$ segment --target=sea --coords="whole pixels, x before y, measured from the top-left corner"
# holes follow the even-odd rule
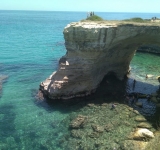
[[[85,19],[87,16],[87,12],[43,11],[18,11],[0,10],[0,91],[0,150],[59,150],[63,149],[68,150],[72,149],[67,146],[67,141],[70,137],[69,124],[71,114],[78,115],[83,108],[79,109],[72,109],[76,105],[65,107],[66,104],[52,104],[45,102],[38,101],[36,97],[40,83],[44,80],[57,69],[59,60],[66,52],[64,44],[65,43],[63,33],[64,28],[67,24]],[[146,53],[138,53],[137,51],[130,65],[132,69],[131,77],[139,81],[135,91],[149,94],[157,90],[159,84],[157,80],[151,79],[145,80],[145,74],[152,74],[156,76],[160,75],[160,68],[159,70],[160,58],[158,55]],[[106,20],[121,20],[136,17],[140,17],[144,19],[149,19],[153,17],[160,18],[160,13],[143,13],[93,12],[97,15]],[[126,84],[132,84],[132,80],[131,80]],[[65,135],[65,140],[63,139]]]

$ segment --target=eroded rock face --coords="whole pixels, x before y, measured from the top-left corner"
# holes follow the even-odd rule
[[[77,22],[69,24],[65,27],[64,32],[65,44],[67,51],[66,55],[62,57],[59,61],[59,66],[58,70],[51,75],[48,79],[41,83],[40,88],[44,94],[48,95],[52,99],[67,99],[75,97],[81,97],[90,94],[95,91],[99,84],[103,80],[104,76],[113,71],[119,79],[123,79],[124,75],[126,75],[129,69],[129,65],[131,60],[134,55],[135,51],[140,45],[145,44],[160,44],[160,28],[158,25],[132,24],[124,24],[108,22],[94,23],[96,22]]]

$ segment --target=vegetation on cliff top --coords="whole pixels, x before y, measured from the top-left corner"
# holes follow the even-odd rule
[[[138,18],[132,18],[123,20],[123,21],[134,22],[140,22],[141,23],[150,22],[150,19],[144,19],[140,18],[136,17]]]
[[[128,22],[146,23],[152,21],[150,19],[143,19],[138,17],[135,18],[126,19],[121,21],[127,21]],[[94,15],[86,18],[86,19],[80,21],[105,21],[105,20],[98,16],[100,16]],[[106,21],[107,21],[107,20]],[[115,20],[114,21],[115,21]]]
[[[91,16],[87,18],[86,19],[86,20],[93,21],[102,21],[104,20],[100,17],[96,15],[92,15],[94,16]],[[82,21],[84,21],[83,19]]]

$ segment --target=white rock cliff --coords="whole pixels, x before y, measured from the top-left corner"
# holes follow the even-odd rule
[[[65,44],[67,51],[66,55],[62,57],[59,61],[59,69],[55,72],[40,85],[40,90],[51,99],[69,99],[75,97],[79,97],[83,96],[88,95],[95,91],[98,86],[104,77],[106,75],[111,72],[114,72],[119,79],[123,79],[123,78],[127,73],[129,69],[129,64],[133,57],[135,52],[138,47],[144,44],[153,44],[160,45],[160,25],[154,24],[133,23],[129,24],[117,22],[78,22],[69,24],[65,27],[64,32]]]

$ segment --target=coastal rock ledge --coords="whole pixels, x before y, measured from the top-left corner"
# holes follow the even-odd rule
[[[160,45],[160,24],[148,23],[130,23],[111,21],[106,21],[102,22],[78,22],[72,23],[66,26],[64,30],[65,45],[67,50],[66,54],[59,61],[59,69],[55,72],[48,78],[40,84],[40,90],[51,99],[69,99],[75,97],[80,97],[88,95],[95,91],[98,86],[104,77],[106,75],[111,72],[114,72],[119,79],[123,79],[129,70],[129,65],[138,47],[144,44]]]

